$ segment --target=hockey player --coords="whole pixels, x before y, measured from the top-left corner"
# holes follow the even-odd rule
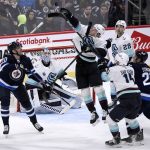
[[[113,39],[111,45],[112,43],[112,56],[115,57],[116,55],[117,54],[121,52],[122,52],[126,53],[129,57],[129,60],[131,60],[131,59],[134,55],[134,50],[132,41],[131,37],[128,36],[125,32],[126,26],[127,26],[125,21],[123,20],[118,20],[116,23],[115,27],[116,37]]]
[[[61,67],[60,69],[60,66],[57,61],[51,58],[49,51],[47,48],[44,48],[41,58],[38,58],[38,61],[34,62],[35,70],[41,75],[43,79],[48,81],[51,87],[51,90],[49,91],[47,91],[47,95],[46,100],[47,102],[43,104],[42,102],[41,106],[44,107],[48,109],[48,108],[55,112],[56,111],[56,113],[60,113],[60,114],[64,113],[71,108],[80,108],[81,106],[82,101],[80,97],[63,89],[59,84],[57,84],[59,79],[62,79],[65,74],[66,76],[66,73],[62,74],[64,75],[58,76],[62,73],[63,71]],[[61,107],[55,107],[54,101],[53,99],[53,104],[51,108],[51,102],[52,100],[47,101],[48,98],[52,98],[52,94],[56,96],[55,97],[59,98],[61,101],[60,106],[61,104],[61,103],[65,105],[65,108]],[[38,90],[39,95],[40,99],[44,99],[43,95],[42,97],[44,91],[42,90]],[[55,79],[59,76],[59,77],[57,81],[55,83]],[[59,108],[58,112],[56,109]],[[58,104],[58,102],[55,103]],[[55,110],[54,109],[52,108],[55,108]]]
[[[43,85],[44,87],[45,85],[45,84],[42,79],[35,71],[29,58],[22,54],[22,45],[18,42],[13,42],[8,45],[8,50],[10,54],[3,58],[0,64],[0,90],[1,108],[1,112],[2,120],[4,125],[4,129],[3,134],[9,135],[9,114],[10,96],[10,92],[11,92],[26,110],[26,112],[30,120],[33,125],[39,132],[43,131],[43,127],[41,127],[37,120],[34,110],[30,102],[29,97],[26,90],[24,84],[23,86],[23,81],[26,73],[28,76],[28,77],[32,78]]]
[[[137,85],[134,82],[134,69],[131,67],[126,65],[128,64],[129,58],[125,53],[120,53],[115,56],[115,58],[116,66],[110,68],[110,73],[109,71],[110,78],[114,83],[116,87],[117,95],[118,98],[120,103],[116,105],[112,111],[111,111],[107,117],[107,121],[110,129],[110,131],[113,137],[113,140],[106,141],[105,144],[111,146],[115,146],[119,144],[121,140],[119,129],[117,122],[118,122],[124,118],[125,118],[125,120],[128,124],[130,126],[131,130],[130,134],[128,138],[124,138],[129,142],[136,141],[140,141],[144,139],[141,139],[143,132],[141,132],[139,124],[136,118],[140,108],[141,104],[140,90],[139,90]]]
[[[141,92],[142,106],[142,108],[140,112],[140,113],[144,112],[143,113],[149,120],[150,118],[150,67],[144,62],[146,61],[148,57],[148,53],[143,51],[137,51],[136,50],[135,55],[133,58],[133,62],[130,63],[130,65],[134,68],[135,74],[135,82],[138,86]]]
[[[89,31],[89,35],[87,35],[87,30],[88,26],[86,26],[80,23],[72,14],[72,13],[67,10],[63,8],[59,11],[65,18],[73,27],[75,30],[80,36],[76,36],[73,40],[76,47],[77,53],[78,51],[79,57],[77,58],[76,71],[76,79],[78,87],[78,89],[81,89],[81,94],[85,102],[88,109],[91,113],[91,115],[90,124],[95,125],[99,122],[99,117],[96,111],[93,100],[92,99],[90,91],[90,87],[93,87],[95,92],[98,97],[98,99],[103,111],[103,115],[102,119],[105,119],[107,112],[107,108],[108,108],[107,104],[107,100],[105,96],[105,92],[102,86],[102,81],[99,77],[99,71],[97,67],[96,56],[100,58],[101,57],[105,57],[106,55],[106,50],[107,42],[103,40],[100,38],[104,33],[104,28],[102,25],[98,24],[93,25]]]
[[[129,57],[129,61],[131,60],[134,55],[134,51],[133,44],[131,37],[128,36],[125,32],[126,26],[127,26],[125,21],[123,20],[118,20],[116,23],[115,27],[116,37],[112,39],[111,45],[111,49],[113,58],[115,58],[116,54],[123,52],[127,54]],[[117,100],[116,96],[115,98],[116,93],[113,82],[111,80],[111,85],[112,101],[109,105],[109,108],[111,108],[116,104]],[[110,67],[112,65],[111,63]]]

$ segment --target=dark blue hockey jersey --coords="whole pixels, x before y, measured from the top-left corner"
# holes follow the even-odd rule
[[[135,63],[130,63],[130,65],[134,68],[135,72],[135,82],[138,86],[141,91],[141,93],[142,99],[146,100],[150,100],[150,68],[147,64],[143,63],[145,64]]]
[[[31,78],[38,82],[42,81],[42,79],[35,71],[31,62],[30,58],[23,55],[20,58],[20,60],[16,60],[14,56],[10,55],[8,55],[4,58],[3,58],[0,64],[0,86],[6,87],[7,88],[11,90],[15,90],[19,85],[23,83],[25,77],[25,73],[26,74]]]

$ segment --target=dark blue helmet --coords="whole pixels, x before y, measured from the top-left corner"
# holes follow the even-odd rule
[[[15,42],[10,43],[7,48],[10,54],[13,54],[12,50],[14,50],[19,47],[22,47],[22,44],[18,42],[17,42],[13,41]]]
[[[141,62],[145,62],[146,61],[148,57],[148,53],[144,51],[138,51],[137,49],[136,53],[136,57],[139,58],[140,58]]]

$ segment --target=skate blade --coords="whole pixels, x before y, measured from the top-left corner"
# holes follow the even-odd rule
[[[93,127],[95,127],[100,121],[98,118],[95,123],[92,124]]]
[[[60,113],[61,114],[63,114],[67,112],[76,102],[77,101],[73,100],[69,103],[70,104],[65,107],[65,109],[64,107]]]
[[[107,147],[112,148],[122,148],[122,145],[120,144],[114,145],[110,145],[106,144]]]
[[[121,141],[121,144],[127,146],[143,146],[145,144],[141,141],[137,142],[132,142],[130,143],[125,141]]]

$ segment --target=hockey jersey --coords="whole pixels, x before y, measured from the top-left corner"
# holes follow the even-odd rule
[[[0,65],[0,86],[6,87],[7,88],[11,90],[15,90],[19,85],[23,83],[25,76],[26,73],[28,76],[28,77],[32,78],[38,82],[40,82],[42,79],[35,71],[31,62],[30,58],[23,55],[20,58],[20,60],[15,59],[15,57],[11,55],[7,55],[7,57],[4,57],[1,62]]]
[[[140,93],[140,91],[134,81],[135,80],[134,77],[134,69],[132,67],[128,66],[117,66],[119,65],[112,67],[111,66],[109,74],[110,80],[114,82],[116,89],[117,93],[117,97],[121,96],[122,94],[131,93]]]
[[[122,52],[126,53],[129,57],[129,58],[133,57],[134,53],[134,50],[132,40],[129,36],[124,33],[121,37],[117,38],[119,37],[115,37],[112,41],[112,56],[115,57],[116,55],[117,54],[121,52]]]
[[[93,52],[82,52],[83,53],[78,56],[85,61],[90,62],[95,62],[96,56]],[[93,37],[92,37],[93,39],[95,49],[96,48],[102,48],[106,50],[106,46],[107,42],[101,38]],[[82,51],[81,48],[81,47],[83,43],[82,39],[77,34],[73,39],[73,41],[76,47],[77,52],[79,53]],[[79,24],[75,30],[83,37],[85,36],[88,26],[84,25],[80,23]]]
[[[144,64],[130,63],[130,65],[134,68],[135,74],[135,82],[138,86],[141,91],[141,95],[143,100],[149,100],[150,102],[150,68],[145,62]]]
[[[49,83],[51,83],[55,80],[57,76],[62,70],[60,67],[60,65],[56,60],[52,59],[50,61],[50,65],[47,67],[44,66],[40,58],[38,58],[38,61],[34,62],[33,65],[36,71],[37,72],[38,72],[40,76],[41,76],[43,80],[48,80]]]

